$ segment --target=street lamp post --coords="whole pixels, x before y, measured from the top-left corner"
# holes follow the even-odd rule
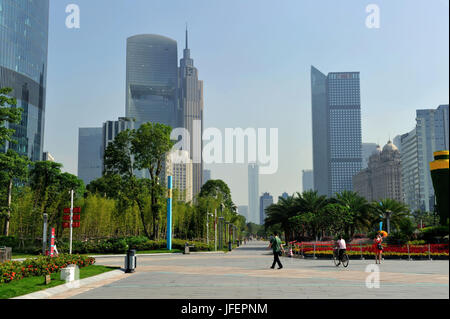
[[[215,209],[214,220],[214,224],[215,240],[215,251],[217,251],[217,208]]]

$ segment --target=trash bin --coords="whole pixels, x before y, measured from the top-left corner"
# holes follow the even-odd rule
[[[125,258],[125,272],[127,273],[131,273],[135,272],[136,264],[136,250],[132,249],[127,251],[127,254]]]
[[[75,280],[75,272],[76,268],[75,265],[71,264],[65,268],[61,269],[60,275],[60,279],[65,281],[67,283],[71,282]]]
[[[11,259],[12,253],[12,251],[11,247],[0,247],[0,263],[1,263],[12,260]]]
[[[232,241],[229,241],[228,246],[228,250],[231,251],[232,251]]]
[[[189,243],[187,242],[186,241],[184,249],[184,253],[182,254],[190,254]]]
[[[237,241],[237,247],[241,246],[240,245],[240,241],[238,239]]]

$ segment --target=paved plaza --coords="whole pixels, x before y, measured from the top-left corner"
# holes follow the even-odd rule
[[[341,298],[353,299],[368,298],[397,298],[404,299],[427,298],[449,298],[449,261],[423,261],[387,260],[380,265],[380,288],[367,288],[366,279],[369,274],[365,271],[368,265],[374,264],[374,260],[351,260],[348,268],[334,266],[333,261],[324,259],[315,260],[281,257],[284,269],[269,269],[272,262],[272,254],[266,249],[268,242],[251,241],[229,253],[195,253],[188,255],[177,254],[148,256],[138,256],[136,273],[130,274],[120,273],[116,276],[92,285],[83,286],[52,298],[99,299],[160,299],[214,299],[218,298],[237,299],[257,299],[261,298],[274,299],[318,299]],[[96,264],[123,267],[125,257],[98,257]]]

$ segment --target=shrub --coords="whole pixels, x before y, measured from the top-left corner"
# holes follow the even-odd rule
[[[22,262],[14,261],[10,261],[0,264],[0,283],[8,283],[14,280],[19,280],[26,277],[48,275],[57,272],[62,268],[64,268],[71,264],[77,265],[80,268],[90,265],[95,264],[95,259],[91,257],[78,255],[61,255],[54,257],[46,256],[42,256],[35,258],[26,260]]]
[[[449,227],[440,225],[441,226],[435,226],[422,228],[420,231],[421,232],[420,237],[427,242],[434,243],[434,242],[438,242],[443,240],[445,236],[449,235]]]

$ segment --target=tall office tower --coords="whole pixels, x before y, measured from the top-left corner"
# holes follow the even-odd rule
[[[83,180],[84,184],[88,185],[91,181],[101,177],[103,170],[103,140],[102,127],[97,128],[79,128],[78,155],[78,177]]]
[[[254,163],[250,163],[248,167],[248,204],[249,208],[248,219],[251,222],[257,224],[260,222],[259,213],[259,168],[258,164]]]
[[[149,122],[160,123],[171,126],[174,128],[179,126],[180,120],[179,116],[180,110],[178,106],[177,95],[178,76],[177,65],[177,42],[164,36],[149,34],[133,36],[127,39],[126,84],[126,117],[136,119],[136,129],[140,127],[143,123]]]
[[[211,170],[205,169],[203,171],[203,186],[207,181],[211,180]]]
[[[246,223],[250,222],[249,221],[248,214],[248,206],[246,205],[239,205],[241,206],[237,206],[238,210],[238,214],[239,214],[245,217],[246,219]]]
[[[190,50],[188,44],[188,32],[186,29],[186,46],[183,52],[183,57],[180,61],[179,74],[179,100],[183,121],[183,127],[187,129],[190,135],[190,156],[193,161],[193,195],[195,196],[200,193],[201,188],[203,184],[203,168],[202,153],[203,111],[203,81],[198,80],[198,70],[194,66],[194,62],[190,55]]]
[[[283,192],[283,193],[280,197],[284,199],[286,199],[290,196],[289,195],[287,192]]]
[[[312,113],[313,143],[313,157],[314,187],[320,195],[326,195],[330,197],[345,190],[352,190],[352,177],[362,169],[361,113],[359,72],[335,72],[325,75],[312,66],[311,71]]]
[[[379,146],[378,144],[374,143],[363,143],[362,146],[362,169],[364,169],[368,167],[369,157],[374,153],[372,152],[376,151]]]
[[[190,159],[189,152],[180,150],[178,150],[171,153],[179,158],[175,161],[172,157],[173,177],[173,188],[178,190],[178,201],[191,202],[193,199],[193,178],[192,176],[193,172],[193,168],[192,159]]]
[[[390,199],[394,199],[401,202],[403,199],[401,188],[401,162],[400,153],[395,145],[390,140],[382,149],[378,146],[373,152],[368,161],[368,167],[362,170],[353,177],[353,190],[358,193],[369,201],[377,201],[389,198]]]
[[[303,192],[305,191],[314,190],[314,175],[313,170],[302,170],[302,188]]]
[[[265,213],[266,208],[273,204],[273,198],[269,193],[265,192],[260,198],[260,220],[259,224],[262,225],[264,224],[264,221],[266,217],[266,211]]]
[[[1,0],[0,5],[0,87],[9,87],[13,89],[11,96],[17,98],[17,106],[23,110],[20,124],[12,124],[8,127],[15,130],[13,138],[17,143],[6,143],[0,147],[0,151],[5,151],[10,148],[34,161],[42,160],[43,151],[45,112],[48,40],[49,14],[49,0],[32,1],[26,0]]]
[[[433,161],[433,152],[443,150],[449,150],[449,136],[448,132],[449,128],[449,105],[441,105],[436,109],[424,109],[416,111],[416,126],[412,131],[401,136],[402,183],[402,188],[405,203],[409,205],[412,210],[434,211],[434,193],[429,166],[429,163]]]

